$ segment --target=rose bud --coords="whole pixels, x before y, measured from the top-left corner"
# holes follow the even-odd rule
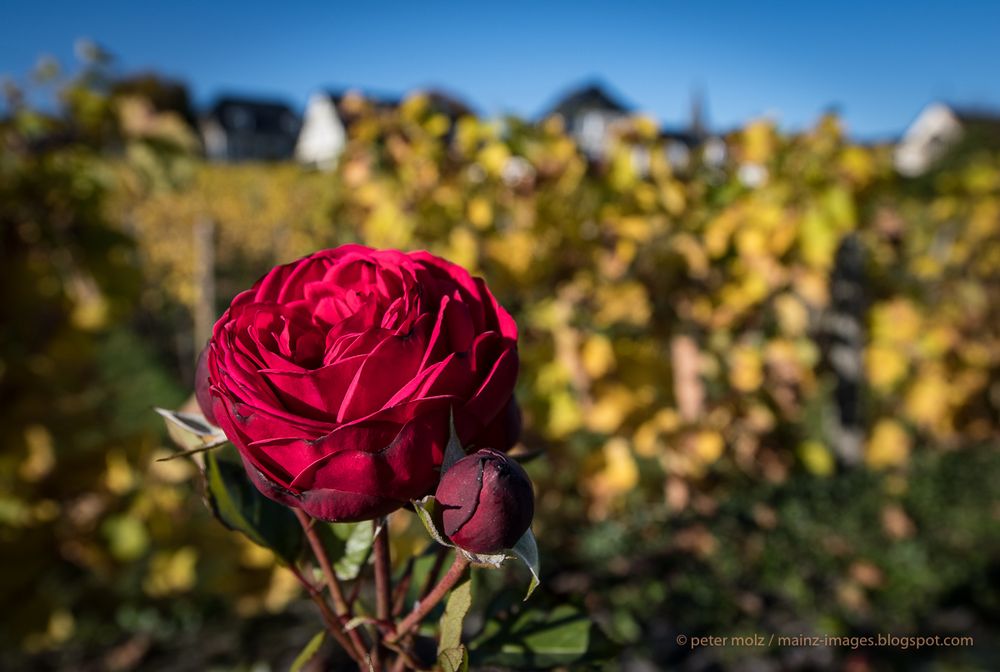
[[[444,533],[458,547],[474,553],[491,554],[513,547],[529,527],[534,513],[532,484],[524,469],[514,460],[495,450],[484,449],[459,460],[442,476],[435,497],[440,506]]]
[[[213,425],[218,425],[212,407],[213,403],[210,391],[210,385],[208,359],[209,346],[206,346],[201,352],[197,361],[195,376],[195,396],[199,407],[206,420]]]

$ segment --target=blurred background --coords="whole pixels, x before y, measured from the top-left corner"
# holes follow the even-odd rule
[[[14,670],[284,670],[314,629],[312,607],[270,554],[217,524],[203,504],[199,469],[187,460],[154,461],[174,451],[153,406],[181,407],[190,396],[194,358],[228,300],[274,265],[343,242],[434,251],[483,276],[520,324],[525,449],[544,453],[528,465],[538,498],[535,528],[543,553],[543,587],[531,601],[541,611],[569,601],[586,608],[608,639],[606,669],[763,670],[997,670],[1000,603],[1000,156],[999,9],[986,3],[842,3],[825,8],[722,4],[700,9],[673,3],[508,3],[494,8],[329,6],[315,11],[255,3],[85,4],[8,2],[0,8],[0,237],[0,432],[0,668]],[[682,647],[677,635],[973,636],[976,645],[903,650],[897,647]]]

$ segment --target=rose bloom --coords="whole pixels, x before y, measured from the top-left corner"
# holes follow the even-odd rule
[[[208,377],[201,376],[199,398],[209,420],[220,426],[239,451],[251,481],[266,496],[326,521],[355,521],[379,517],[435,490],[452,415],[462,445],[506,451],[516,441],[521,419],[512,394],[518,372],[517,329],[513,318],[498,304],[483,281],[459,267],[426,252],[405,253],[346,244],[273,269],[248,290],[238,295],[216,324],[204,358]]]

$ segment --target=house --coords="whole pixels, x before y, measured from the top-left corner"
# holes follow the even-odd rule
[[[589,84],[564,96],[544,117],[559,115],[562,119],[567,133],[576,140],[577,144],[589,159],[596,160],[604,157],[609,146],[614,125],[630,116],[631,110],[627,105],[610,94],[600,84]]]
[[[325,170],[333,169],[346,144],[350,127],[365,109],[380,111],[395,110],[402,102],[396,97],[365,93],[355,90],[342,91],[321,91],[312,95],[307,106],[302,127],[295,146],[295,157],[299,162]],[[470,107],[456,98],[440,91],[432,90],[424,92],[430,109],[446,116],[452,126],[459,117],[474,114]]]
[[[965,109],[938,102],[926,106],[906,130],[894,153],[894,162],[899,174],[912,177],[924,174],[949,153],[964,144],[972,148],[1000,148],[1000,112],[984,110]]]
[[[289,105],[279,101],[234,97],[229,96],[218,99],[198,124],[208,160],[223,162],[272,161],[286,160],[292,157],[299,128],[299,118]]]
[[[631,108],[610,94],[598,84],[589,84],[563,97],[545,116],[559,115],[562,119],[567,133],[574,138],[582,151],[592,162],[605,159],[615,133],[632,114]],[[704,123],[703,96],[696,91],[692,99],[691,117],[687,128],[662,128],[659,133],[659,139],[668,162],[674,170],[681,172],[688,171],[697,157],[707,165],[718,166],[725,162],[726,153],[725,144],[722,139],[709,134]],[[649,166],[649,152],[643,147],[635,147],[633,151],[635,164],[640,173],[647,173]]]

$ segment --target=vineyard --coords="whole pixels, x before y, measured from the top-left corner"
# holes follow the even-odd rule
[[[199,474],[187,460],[153,461],[173,451],[150,407],[182,404],[206,330],[232,297],[272,266],[343,242],[431,251],[482,275],[520,325],[522,440],[537,498],[535,530],[547,558],[539,605],[578,604],[595,618],[609,656],[696,669],[753,655],[796,669],[844,666],[844,655],[872,670],[892,665],[901,650],[683,649],[674,635],[933,633],[996,637],[1000,546],[994,485],[1000,477],[1000,155],[972,151],[925,177],[905,180],[893,172],[891,147],[853,144],[833,115],[794,135],[762,119],[727,135],[724,164],[694,159],[683,171],[672,165],[653,121],[636,116],[620,128],[602,161],[587,160],[554,117],[540,123],[462,118],[453,127],[417,94],[395,109],[363,109],[334,172],[321,172],[290,164],[209,164],[198,157],[194,137],[180,119],[137,98],[108,96],[86,81],[64,90],[65,117],[58,121],[17,104],[0,129],[0,218],[3,224],[2,425],[7,441],[0,478],[0,538],[4,559],[1,665],[98,669],[168,669],[177,648],[209,643],[185,654],[184,669],[284,661],[250,644],[258,632],[286,632],[294,656],[301,594],[267,552],[215,526],[201,507]],[[985,646],[929,653],[957,669],[988,669]],[[415,516],[402,510],[390,522],[402,530]]]

